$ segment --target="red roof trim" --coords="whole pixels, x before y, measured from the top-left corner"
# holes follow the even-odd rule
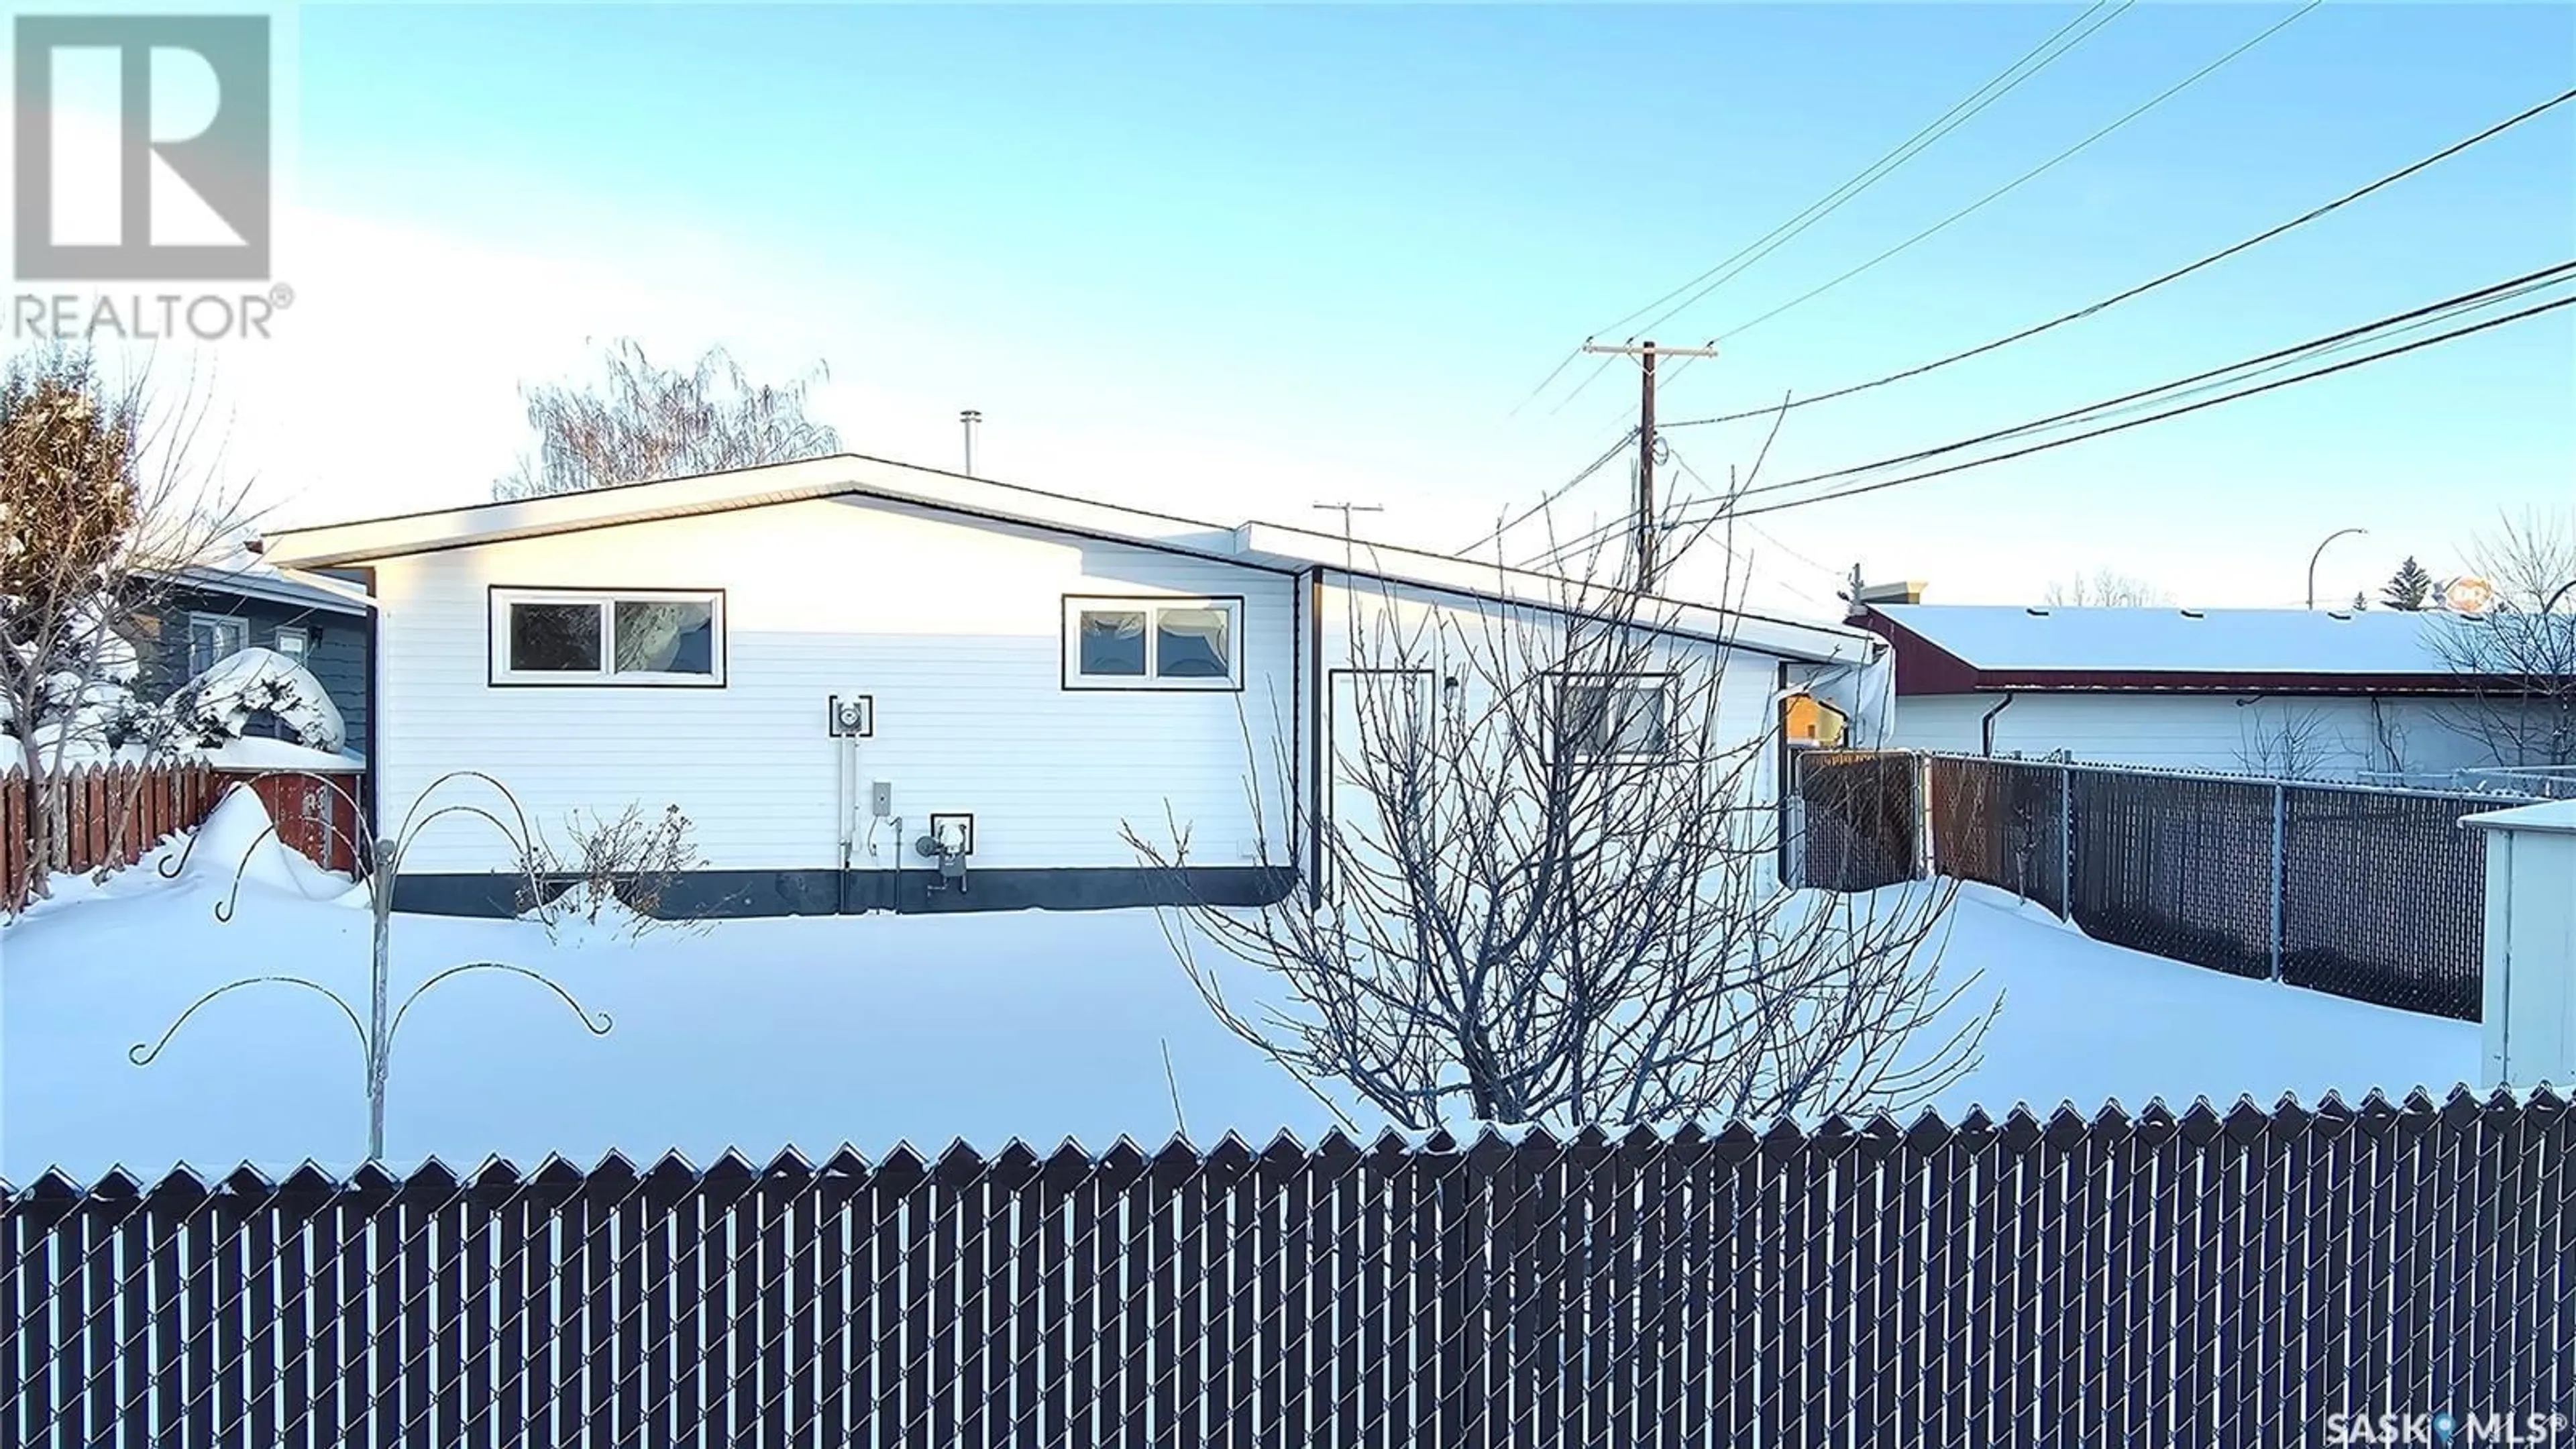
[[[2000,690],[2027,690],[2294,695],[2400,695],[2460,697],[2518,689],[2511,681],[2438,674],[2349,674],[2287,671],[2225,672],[2187,671],[2029,670],[1970,671],[1974,682],[1968,689],[1915,690],[1919,693],[1955,693]],[[1899,693],[1905,692],[1900,674]]]

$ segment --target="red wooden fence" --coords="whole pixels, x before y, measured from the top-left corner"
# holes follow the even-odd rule
[[[164,836],[199,824],[211,810],[224,784],[206,764],[138,766],[127,765],[77,767],[62,774],[52,787],[62,808],[55,826],[68,854],[62,868],[75,872],[135,864]],[[22,769],[0,776],[0,907],[14,913],[26,906],[30,887],[31,838],[37,817],[30,794],[37,788]]]
[[[356,792],[361,780],[356,775],[277,772],[250,776],[227,775],[218,777],[226,786],[237,778],[250,785],[265,806],[281,843],[330,870],[356,874],[360,823]]]

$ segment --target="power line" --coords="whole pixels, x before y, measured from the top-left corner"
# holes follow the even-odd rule
[[[2210,389],[2198,385],[2233,374],[2255,375],[2316,357],[2443,320],[2446,314],[2496,305],[2567,280],[2576,270],[2576,261],[2569,261],[2305,342],[2169,382],[1960,441],[1788,481],[1743,488],[1721,502],[1722,511],[1732,517],[1745,518],[2004,461],[2314,379],[2575,303],[2576,298],[2547,304],[2323,368],[2064,438],[1892,480],[1855,486],[1750,509],[1736,507],[1744,498],[1862,475],[2056,427],[2080,424],[2114,416],[2145,399],[2168,401]],[[1567,541],[1531,563],[1546,563],[1606,536],[1609,527]],[[2219,387],[2246,380],[2238,375]]]
[[[1967,97],[1864,170],[1763,237],[1677,287],[1596,332],[1614,332],[1679,296],[1683,301],[1643,325],[1650,331],[1843,205],[2025,81],[2130,8],[2135,0],[2125,0],[2085,30],[2049,53],[2058,40],[2104,8],[2104,0],[2098,1]]]
[[[1898,478],[1859,485],[1808,498],[1789,500],[1736,512],[1729,516],[1744,518],[1886,489],[2012,459],[2163,420],[2324,377],[2571,306],[2576,306],[2576,297],[2567,297],[2307,372],[2068,437],[2035,444],[2019,450]]]
[[[1973,358],[2091,316],[2285,234],[2467,150],[2576,98],[2573,88],[2379,179],[2260,233],[2097,302],[1964,351],[1862,383],[1798,399],[1789,407],[1808,407],[1917,376]],[[1661,426],[1671,428],[1720,424],[1771,415],[1780,409],[1768,407],[1703,418],[1666,421]]]
[[[1966,218],[2120,129],[2238,57],[2318,7],[2324,0],[2308,0],[2307,4],[2070,147],[1975,202],[1862,263],[1739,326],[1719,334],[1720,339],[1737,336],[1860,275]],[[1673,378],[1688,370],[1688,362],[1674,369]]]
[[[1844,283],[1949,227],[2110,135],[2226,65],[2318,7],[2324,0],[2308,0],[2307,4],[2065,150],[1957,212],[1846,272],[1722,334],[1721,338],[1736,336]]]
[[[1615,331],[1676,298],[1691,294],[1676,307],[1658,316],[1648,327],[1660,325],[1865,190],[2034,75],[2130,8],[2135,0],[2126,0],[2060,46],[2059,41],[2104,9],[2109,0],[2099,0],[1917,132],[1785,222],[1699,274],[1593,333],[1593,338]],[[1568,352],[1532,392],[1511,410],[1514,414],[1541,395],[1583,352],[1579,345]],[[1551,416],[1582,393],[1610,364],[1607,358],[1550,411]]]
[[[1589,479],[1621,454],[1636,435],[1636,430],[1631,428],[1592,462],[1564,483],[1543,493],[1539,500],[1527,509],[1457,551],[1460,556],[1468,555],[1489,542],[1498,541],[1513,528],[1536,516],[1573,489]]]
[[[2576,261],[2569,261],[2294,345],[2088,405],[1941,446],[1796,479],[1749,488],[1746,495],[1777,492],[1905,464],[2073,422],[2081,422],[2137,401],[2182,390],[2227,375],[2319,352],[2455,310],[2507,300],[2535,286],[2553,283],[2576,271]]]

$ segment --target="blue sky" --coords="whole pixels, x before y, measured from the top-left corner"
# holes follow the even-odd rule
[[[630,333],[675,356],[721,341],[769,373],[829,361],[818,404],[856,450],[953,465],[958,407],[983,409],[982,472],[1213,516],[1315,521],[1314,500],[1376,501],[1385,535],[1451,547],[1591,459],[1627,425],[1637,389],[1624,368],[1512,411],[1571,345],[1754,239],[1881,154],[2075,15],[2079,6],[1799,5],[1607,7],[703,8],[304,7],[296,24],[297,151],[280,276],[309,278],[277,356],[232,366],[258,472],[290,516],[344,515],[479,497],[519,443],[515,386],[577,368],[586,338]],[[2413,551],[2442,567],[2499,506],[2576,506],[2576,326],[2565,312],[2349,376],[1956,478],[1768,518],[1748,547],[1765,595],[1787,604],[1830,597],[1826,566],[1933,580],[1936,601],[2030,599],[2053,577],[2111,565],[2200,603],[2295,603],[2310,547],[2334,527],[2370,527],[2331,554],[2322,587],[2347,594]],[[2051,173],[1861,278],[1741,335],[1665,390],[1666,417],[1735,409],[1876,376],[2051,316],[2217,249],[2576,84],[2576,13],[2563,6],[2328,4]],[[2248,355],[2576,256],[2576,104],[2387,193],[2128,307],[1943,374],[1792,414],[1766,466],[1779,479],[1939,443]],[[1719,336],[2000,185],[2288,14],[2290,6],[2140,4],[1911,163],[1664,327],[1668,343]],[[1671,435],[1702,477],[1752,462],[1759,426]],[[1609,469],[1565,501],[1567,524],[1620,505],[1625,473]],[[339,431],[289,427],[280,388],[329,401]],[[312,438],[401,437],[358,465]],[[355,381],[388,352],[412,357],[415,382]]]

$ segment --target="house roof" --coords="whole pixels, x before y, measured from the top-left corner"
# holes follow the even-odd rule
[[[258,599],[308,610],[363,616],[366,604],[345,594],[291,578],[256,555],[241,553],[208,562],[159,571],[156,576],[168,583],[194,591]]]
[[[1295,572],[1319,566],[1450,593],[1558,608],[1580,585],[1556,576],[1266,523],[1230,527],[868,457],[847,454],[733,471],[278,531],[261,541],[261,554],[270,564],[289,569],[316,569],[433,551],[838,496],[874,497],[983,518],[1193,554],[1252,567]],[[1874,634],[1844,625],[1761,616],[1669,599],[1666,608],[1648,610],[1675,632],[1721,640],[1785,657],[1831,662],[1864,661],[1882,647]]]
[[[2481,617],[2435,612],[2261,609],[1874,605],[1860,621],[1895,641],[1900,694],[1962,693],[2007,688],[2179,690],[2262,690],[2275,693],[2450,692],[2471,685],[2441,648],[2445,632],[2489,627]]]

